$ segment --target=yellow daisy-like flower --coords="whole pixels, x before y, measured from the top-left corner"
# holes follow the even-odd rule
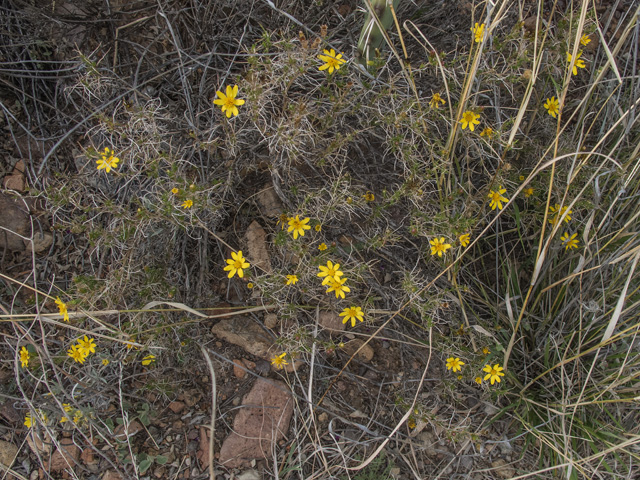
[[[326,250],[328,248],[326,244],[324,242],[322,243],[318,246],[318,248],[321,252],[322,251]]]
[[[318,55],[318,58],[325,63],[319,67],[320,72],[328,69],[328,73],[331,74],[336,70],[339,70],[340,66],[347,62],[342,58],[342,54],[337,54],[333,49],[329,50],[324,49],[323,52],[324,55]]]
[[[374,193],[368,192],[362,196],[367,202],[373,202],[375,199]]]
[[[582,51],[579,51],[576,56],[576,59],[572,69],[573,76],[577,75],[577,69],[579,68],[583,69],[586,68],[585,61],[580,58],[582,54]],[[572,55],[568,52],[566,52],[567,57],[567,61],[570,65],[572,60]]]
[[[250,265],[243,256],[242,251],[238,251],[237,254],[235,252],[231,252],[231,259],[227,259],[226,261],[228,265],[224,268],[225,271],[229,271],[228,278],[231,278],[237,273],[240,278],[244,277],[243,269],[246,269],[250,267]]]
[[[347,277],[342,279],[334,279],[329,282],[329,287],[326,293],[335,292],[336,298],[340,298],[345,299],[345,292],[350,292],[350,288],[343,284],[347,281]]]
[[[254,288],[254,284],[250,282],[248,284],[247,282],[247,287],[248,289],[252,289]]]
[[[353,307],[348,307],[343,310],[339,315],[344,317],[342,323],[345,324],[350,320],[353,328],[356,324],[356,319],[363,323],[363,312],[360,307],[352,306]]]
[[[484,355],[491,353],[489,348],[487,347],[483,347],[482,351]]]
[[[475,382],[480,385],[482,383],[482,379],[479,375],[478,377],[475,377]]]
[[[429,103],[429,106],[434,109],[438,109],[441,103],[442,105],[446,104],[445,100],[443,99],[439,93],[434,93]]]
[[[86,357],[83,352],[83,351],[79,345],[74,344],[71,347],[67,352],[68,356],[73,359],[76,363],[80,363],[83,364],[86,358]]]
[[[503,207],[502,202],[508,202],[508,199],[501,194],[506,193],[506,189],[504,189],[501,185],[497,191],[491,190],[489,194],[488,193],[488,198],[491,200],[490,205],[491,209],[494,210],[497,208],[501,211]]]
[[[567,206],[560,207],[559,203],[554,206],[549,206],[549,217],[548,222],[553,226],[555,226],[559,219],[567,212],[565,218],[564,216],[564,220],[567,224],[571,219],[572,210],[567,210]]]
[[[534,189],[531,187],[529,187],[524,190],[525,196],[525,198],[528,198],[532,196],[534,192]]]
[[[441,258],[443,253],[446,253],[446,250],[450,249],[451,245],[445,242],[444,237],[437,238],[430,240],[431,248],[431,255],[437,255]]]
[[[30,358],[30,356],[29,352],[25,346],[23,346],[20,351],[20,357],[21,367],[24,368],[28,367],[28,363]]]
[[[275,365],[274,366],[279,369],[283,369],[288,363],[285,358],[287,354],[288,353],[284,352],[282,354],[274,356],[271,360],[271,365]]]
[[[565,250],[573,249],[577,249],[578,247],[579,242],[576,237],[577,237],[577,233],[573,233],[570,237],[567,231],[561,237],[562,242],[565,244]]]
[[[58,307],[60,315],[61,315],[63,316],[63,320],[67,322],[69,321],[69,317],[68,313],[67,306],[64,302],[61,301],[59,297],[56,297],[56,298],[55,302]]]
[[[466,247],[469,244],[470,240],[470,235],[469,233],[465,233],[465,234],[460,235],[459,240],[462,247]]]
[[[175,195],[179,193],[179,189],[174,187],[173,189],[172,187],[171,193]]]
[[[184,208],[187,209],[188,209],[192,207],[193,205],[193,201],[190,199],[186,200],[180,205]]]
[[[226,113],[227,118],[231,118],[231,115],[237,116],[239,112],[237,107],[243,105],[246,101],[241,99],[236,99],[238,92],[238,86],[234,85],[232,88],[230,85],[226,87],[226,95],[220,91],[215,92],[219,98],[214,100],[213,103],[220,106],[223,113],[227,112]]]
[[[28,428],[32,428],[33,424],[33,420],[30,413],[28,413],[25,415],[25,419],[23,424]]]
[[[591,41],[590,37],[586,34],[583,34],[581,37],[580,42],[583,46],[587,46]]]
[[[331,261],[327,261],[327,267],[321,265],[318,267],[321,272],[316,275],[319,277],[325,277],[322,282],[322,285],[325,285],[335,280],[339,280],[339,277],[343,275],[343,272],[339,270],[340,264],[335,264]]]
[[[557,114],[559,113],[559,102],[555,97],[555,96],[550,97],[552,98],[547,98],[546,102],[543,106],[547,111],[553,118],[557,118]]]
[[[148,366],[154,363],[155,363],[156,359],[155,355],[149,354],[142,359],[141,364],[144,366]]]
[[[298,277],[295,275],[286,275],[287,281],[286,280],[286,285],[294,285],[297,281],[298,283]]]
[[[448,370],[452,370],[452,372],[461,371],[462,366],[466,364],[459,359],[460,358],[448,357],[446,361],[446,366]]]
[[[86,358],[90,353],[95,353],[96,344],[94,339],[85,335],[83,339],[78,339],[78,347]]]
[[[475,125],[477,125],[481,122],[479,122],[480,115],[476,114],[471,111],[464,111],[462,118],[459,123],[461,123],[463,131],[468,127],[470,131],[475,131]]]
[[[472,34],[473,32],[475,43],[479,43],[483,40],[485,25],[484,23],[481,24],[475,23],[475,26],[471,28]]]
[[[488,127],[486,127],[481,131],[480,136],[483,137],[485,136],[490,137],[492,136],[494,132],[492,128]]]
[[[102,365],[104,366],[108,366],[110,362],[108,359],[102,359]]]
[[[320,232],[322,229],[321,224],[316,224],[314,228],[316,232]]]
[[[488,374],[484,376],[484,380],[490,380],[492,386],[496,382],[500,383],[501,380],[500,377],[506,375],[502,372],[503,368],[498,365],[500,364],[495,364],[494,367],[487,365],[482,370]]]
[[[104,152],[100,154],[102,155],[100,159],[96,161],[97,165],[97,170],[101,170],[104,169],[108,173],[113,169],[117,168],[120,159],[114,156],[114,151],[105,146]]]
[[[307,224],[310,220],[310,218],[307,218],[300,220],[298,215],[294,217],[289,218],[288,222],[289,228],[288,226],[287,232],[289,233],[293,232],[293,236],[294,240],[298,238],[299,235],[304,237],[305,230],[309,230],[311,227]]]

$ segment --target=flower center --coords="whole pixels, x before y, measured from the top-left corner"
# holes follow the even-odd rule
[[[231,108],[235,106],[235,100],[234,98],[229,96],[229,97],[226,98],[225,104],[226,108]]]
[[[235,260],[233,265],[235,269],[242,269],[243,262],[239,260]]]

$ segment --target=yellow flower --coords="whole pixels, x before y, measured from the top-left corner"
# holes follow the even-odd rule
[[[476,114],[471,111],[464,111],[462,118],[459,123],[463,124],[462,125],[462,129],[466,129],[468,125],[470,131],[475,131],[475,125],[477,125],[481,122],[479,122],[480,115]]]
[[[553,118],[557,118],[557,114],[559,113],[559,102],[555,97],[555,96],[550,97],[552,98],[547,98],[546,102],[543,106]]]
[[[127,351],[128,350],[134,349],[137,350],[140,348],[136,346],[135,347],[134,342],[136,342],[136,337],[134,336],[130,336],[129,338],[130,342],[126,342]]]
[[[534,193],[534,189],[531,187],[529,187],[524,190],[525,196],[525,198],[529,198]]]
[[[416,423],[414,419],[412,418],[410,418],[407,423],[407,425],[410,429],[414,429],[416,427]]]
[[[479,375],[478,377],[475,377],[475,382],[480,385],[482,383],[482,379]]]
[[[326,250],[328,248],[326,244],[324,242],[322,243],[318,246],[318,248],[321,252],[322,251]]]
[[[353,201],[352,197],[348,197],[347,196],[346,203],[350,205],[354,202]]]
[[[330,293],[331,291],[335,291],[336,298],[340,298],[345,299],[345,292],[350,292],[350,288],[344,285],[347,279],[343,278],[344,279],[334,279],[329,282],[329,287],[326,293]]]
[[[55,302],[59,309],[59,313],[63,316],[63,320],[67,322],[69,321],[69,317],[67,309],[67,305],[63,302],[61,301],[59,297],[56,297],[56,298]]]
[[[246,269],[250,267],[250,265],[242,255],[242,251],[237,251],[239,253],[231,252],[231,259],[227,259],[226,261],[228,265],[224,268],[225,271],[229,271],[228,278],[231,278],[237,273],[240,278],[244,277],[243,269]]]
[[[480,134],[481,137],[487,136],[488,137],[492,136],[494,132],[492,128],[488,127],[487,127],[483,129]]]
[[[187,209],[192,207],[193,205],[193,201],[190,199],[186,200],[180,205],[184,208]]]
[[[82,349],[77,345],[75,344],[71,346],[71,347],[67,352],[68,356],[72,358],[75,362],[83,364],[86,358],[86,357],[83,353]]]
[[[446,103],[439,93],[434,93],[436,94],[433,94],[432,98],[429,103],[429,106],[434,109],[438,109],[441,102],[444,105]]]
[[[155,355],[149,354],[142,359],[141,364],[144,366],[148,366],[154,363],[155,363],[156,359]]]
[[[573,249],[577,249],[578,247],[579,241],[575,238],[577,237],[577,233],[575,233],[570,236],[569,235],[566,231],[562,237],[561,235],[561,239],[565,245],[565,250]]]
[[[286,285],[294,285],[298,280],[297,276],[295,275],[286,275],[287,281],[286,280]]]
[[[561,208],[559,204],[555,204],[555,206],[549,206],[549,217],[548,222],[554,227],[558,221],[566,212],[568,207],[564,206]],[[571,220],[571,216],[572,210],[569,210],[563,220],[567,223]]]
[[[430,240],[431,248],[431,255],[437,255],[442,258],[442,254],[447,252],[445,251],[452,247],[450,244],[446,243],[444,237],[437,238]]]
[[[109,173],[113,167],[113,169],[117,168],[119,160],[120,159],[114,156],[114,152],[107,147],[105,147],[104,151],[101,155],[100,159],[96,161],[97,165],[97,170],[105,169],[106,172]]]
[[[281,229],[284,229],[286,223],[289,221],[289,217],[284,213],[282,213],[278,218],[277,224],[279,224],[281,225]]]
[[[572,70],[573,75],[577,75],[577,68],[579,68],[584,69],[586,66],[584,61],[580,58],[582,54],[582,50],[581,52],[580,50],[576,56],[576,59],[574,64]],[[572,60],[572,55],[568,52],[566,52],[567,58],[567,60],[570,64]]]
[[[500,383],[501,380],[500,377],[506,375],[502,372],[503,368],[498,365],[500,364],[495,364],[494,367],[487,365],[482,370],[488,374],[484,376],[484,380],[490,380],[492,386],[496,382]]]
[[[482,351],[484,355],[491,353],[489,348],[487,347],[483,347]]]
[[[466,234],[460,235],[459,240],[462,247],[466,247],[469,244],[470,240],[470,234],[468,233],[464,233]]]
[[[339,70],[340,66],[347,62],[342,58],[342,54],[338,54],[332,49],[329,51],[325,49],[323,51],[324,55],[318,55],[318,58],[325,63],[319,67],[320,71],[328,69],[328,73],[331,74],[336,70]]]
[[[587,46],[591,41],[590,37],[586,34],[583,34],[581,37],[580,42],[583,46]]]
[[[331,261],[327,261],[327,266],[319,266],[320,273],[317,274],[318,277],[325,277],[322,282],[322,285],[325,285],[335,280],[339,280],[339,277],[343,275],[343,272],[339,270],[340,264],[335,264]]]
[[[310,220],[310,218],[307,218],[300,220],[298,215],[294,218],[289,218],[288,223],[289,227],[286,232],[290,233],[293,232],[293,236],[294,240],[298,238],[298,235],[304,236],[305,230],[309,230],[311,227],[307,224]]]
[[[254,284],[250,282],[247,284],[247,288],[249,289],[253,289],[254,288]]]
[[[213,103],[220,106],[223,113],[227,112],[226,113],[227,118],[230,118],[232,114],[235,116],[237,116],[239,112],[237,106],[242,106],[245,102],[245,100],[238,99],[234,98],[238,95],[238,86],[234,85],[232,88],[230,85],[226,87],[226,95],[220,91],[215,92],[219,98],[214,100]]]
[[[320,232],[322,228],[320,224],[316,224],[314,228],[316,232]]]
[[[172,187],[171,193],[175,195],[179,193],[179,189],[174,187],[173,189]]]
[[[281,369],[283,369],[288,363],[285,358],[287,354],[284,351],[282,354],[274,356],[271,360],[271,364],[276,366],[276,368]]]
[[[344,317],[342,323],[345,324],[350,320],[353,328],[356,324],[356,319],[363,323],[363,313],[360,307],[352,306],[353,307],[348,307],[343,310],[339,315]]]
[[[458,359],[460,358],[449,357],[446,361],[446,366],[448,370],[452,370],[452,372],[461,371],[462,366],[466,364]]]
[[[525,180],[525,176],[524,175],[520,175],[519,178],[520,181],[524,181]]]
[[[95,353],[95,349],[96,347],[94,339],[89,337],[89,338],[85,335],[83,339],[78,339],[78,347],[86,358],[90,353]]]
[[[108,366],[110,362],[108,359],[103,359],[102,362],[103,366]]]
[[[374,193],[368,192],[362,196],[367,202],[373,202],[375,199]]]
[[[27,413],[25,416],[24,424],[27,428],[31,429],[33,425],[33,421],[30,413]]]
[[[476,43],[480,43],[483,39],[484,33],[485,24],[483,22],[480,26],[478,23],[475,23],[475,26],[471,28],[471,32],[472,31],[474,35],[474,39]]]
[[[508,199],[501,194],[506,193],[506,189],[504,189],[501,185],[497,191],[491,190],[489,194],[488,193],[488,198],[491,199],[490,206],[494,211],[497,207],[501,211],[503,207],[502,202],[508,202]]]
[[[30,356],[29,352],[25,346],[23,346],[20,351],[20,355],[21,367],[25,369],[28,365],[28,361],[29,363]]]

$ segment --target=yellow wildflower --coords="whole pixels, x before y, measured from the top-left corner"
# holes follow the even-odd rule
[[[95,352],[96,345],[94,339],[85,335],[83,339],[78,339],[78,347],[81,351],[81,352],[86,358],[90,354]]]
[[[434,93],[436,94],[433,94],[432,98],[429,103],[429,106],[434,109],[438,109],[441,102],[443,106],[446,103],[439,93]]]
[[[154,363],[155,363],[156,359],[155,355],[149,354],[142,359],[141,364],[144,366],[148,366]]]
[[[373,202],[375,199],[374,193],[368,192],[362,196],[367,202]]]
[[[577,237],[577,233],[573,233],[570,237],[567,231],[561,237],[562,242],[565,244],[565,250],[573,249],[577,249],[578,247],[579,242],[576,237]]]
[[[462,366],[466,364],[460,360],[460,358],[449,357],[446,361],[446,366],[448,370],[452,370],[452,372],[461,371]]]
[[[322,282],[322,285],[325,285],[329,283],[334,280],[339,280],[339,277],[343,275],[343,272],[339,270],[340,264],[335,264],[331,261],[327,261],[327,266],[319,266],[320,273],[317,274],[318,277],[325,277]]]
[[[246,269],[250,267],[250,265],[242,255],[242,251],[238,251],[237,254],[235,252],[231,252],[231,259],[227,259],[226,261],[228,265],[224,268],[225,271],[229,271],[228,278],[231,278],[237,273],[240,278],[244,277],[243,269]]]
[[[356,319],[363,323],[363,313],[360,307],[352,306],[353,307],[348,307],[343,310],[339,315],[344,317],[342,323],[345,324],[350,320],[353,328],[356,324]]]
[[[286,275],[287,281],[286,280],[286,285],[294,285],[298,280],[297,276],[295,275]]]
[[[97,165],[97,170],[103,169],[108,173],[113,169],[117,168],[120,159],[114,156],[114,152],[107,147],[105,147],[104,151],[101,155],[100,159],[96,161]]]
[[[193,202],[191,199],[187,199],[180,205],[184,208],[187,209],[192,207],[193,206]]]
[[[506,193],[506,189],[504,189],[501,185],[497,191],[491,190],[488,196],[490,200],[491,198],[490,206],[494,211],[497,207],[501,211],[503,207],[502,202],[508,202],[508,199],[501,194]]]
[[[475,382],[480,385],[482,382],[482,378],[480,376],[476,376],[478,377],[475,377]]]
[[[335,278],[329,282],[329,287],[326,293],[330,293],[331,291],[335,291],[336,298],[340,298],[345,299],[345,292],[350,292],[350,288],[343,284],[348,280],[346,278],[340,279],[335,279]]]
[[[293,232],[293,236],[294,240],[298,238],[299,235],[304,237],[305,230],[309,230],[311,227],[307,224],[310,220],[310,218],[307,218],[300,220],[298,215],[294,218],[289,218],[288,223],[289,227],[287,231],[289,233]]]
[[[286,223],[288,223],[289,219],[289,217],[284,213],[282,213],[278,218],[277,224],[279,224],[281,225],[281,229],[284,229]]]
[[[226,95],[220,91],[215,92],[219,98],[214,100],[213,103],[220,106],[223,113],[227,112],[226,113],[227,118],[231,118],[231,115],[237,116],[239,112],[237,107],[243,105],[246,101],[241,99],[236,99],[238,92],[238,86],[234,85],[232,88],[230,85],[226,87]]]
[[[577,75],[577,69],[579,68],[584,69],[586,66],[584,60],[581,59],[582,51],[579,51],[577,55],[576,54],[576,59],[574,64],[572,70],[573,75]],[[567,57],[567,61],[568,61],[570,65],[572,60],[572,55],[568,52],[566,52]]]
[[[104,366],[108,366],[110,362],[108,359],[102,359],[102,365]]]
[[[555,206],[549,206],[549,217],[548,222],[553,226],[555,226],[559,219],[565,214],[564,220],[567,224],[571,219],[572,209],[567,212],[568,206],[562,206],[561,208],[559,204],[555,204]]]
[[[552,98],[547,98],[546,102],[543,106],[553,118],[557,118],[557,114],[559,113],[559,102],[555,97],[555,96],[550,97]]]
[[[525,198],[528,198],[533,195],[534,191],[535,190],[531,187],[529,187],[524,190],[525,196]]]
[[[247,284],[247,288],[249,289],[253,289],[254,288],[254,284],[250,282]]]
[[[484,380],[490,380],[492,386],[496,382],[500,383],[501,380],[500,377],[506,374],[502,373],[503,367],[500,367],[499,364],[495,364],[494,367],[487,365],[482,370],[488,374],[484,376]]]
[[[74,360],[75,362],[83,364],[86,358],[86,357],[83,353],[83,351],[79,345],[74,344],[71,347],[67,352],[68,356]]]
[[[492,136],[494,132],[492,128],[488,127],[486,127],[481,131],[480,136],[483,137],[485,136],[490,137]]]
[[[175,195],[179,193],[179,189],[174,187],[173,189],[172,187],[171,193]]]
[[[59,297],[56,297],[56,298],[55,302],[58,307],[60,315],[61,315],[63,316],[63,320],[67,322],[69,321],[69,317],[68,313],[67,306],[64,302],[61,301]]]
[[[446,253],[446,250],[450,249],[451,245],[445,242],[444,237],[437,238],[437,237],[430,241],[431,247],[431,255],[437,255],[441,258],[443,253]]]
[[[23,346],[20,351],[20,355],[21,367],[25,369],[28,365],[28,361],[29,363],[30,356],[29,352],[25,346]]]
[[[483,23],[480,25],[476,22],[474,27],[471,28],[471,32],[472,31],[474,35],[474,39],[476,43],[480,43],[483,39],[484,34],[485,24]]]
[[[320,72],[321,71],[328,69],[328,73],[331,74],[336,70],[339,70],[340,66],[347,62],[342,58],[342,54],[338,54],[332,49],[329,51],[325,49],[323,51],[323,55],[318,55],[318,58],[325,63],[319,67]]]
[[[322,224],[316,224],[314,228],[316,232],[320,232],[322,228],[321,225]]]
[[[287,354],[284,351],[282,354],[274,356],[271,360],[271,364],[275,366],[275,367],[279,369],[283,369],[288,363],[285,358]]]
[[[462,125],[462,129],[466,129],[468,127],[470,131],[475,131],[475,125],[477,125],[481,122],[479,122],[480,115],[476,114],[471,111],[464,111],[462,118],[459,123],[463,124]]]
[[[586,34],[583,34],[581,37],[580,42],[583,46],[587,46],[591,41],[590,37]]]
[[[328,248],[326,244],[324,242],[322,243],[318,246],[318,248],[321,252],[322,251],[326,250]]]
[[[469,244],[470,240],[470,235],[469,233],[465,233],[465,234],[460,235],[459,240],[462,247],[466,247]]]
[[[33,424],[33,420],[30,413],[27,413],[25,416],[24,424],[28,429],[32,428]]]

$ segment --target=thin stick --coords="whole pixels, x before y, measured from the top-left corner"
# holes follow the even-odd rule
[[[210,429],[209,448],[209,474],[211,480],[215,480],[213,463],[214,461],[214,440],[215,424],[216,402],[217,395],[216,392],[216,377],[212,362],[205,348],[201,345],[201,350],[210,372],[212,384],[211,391],[212,389],[212,405]]]

